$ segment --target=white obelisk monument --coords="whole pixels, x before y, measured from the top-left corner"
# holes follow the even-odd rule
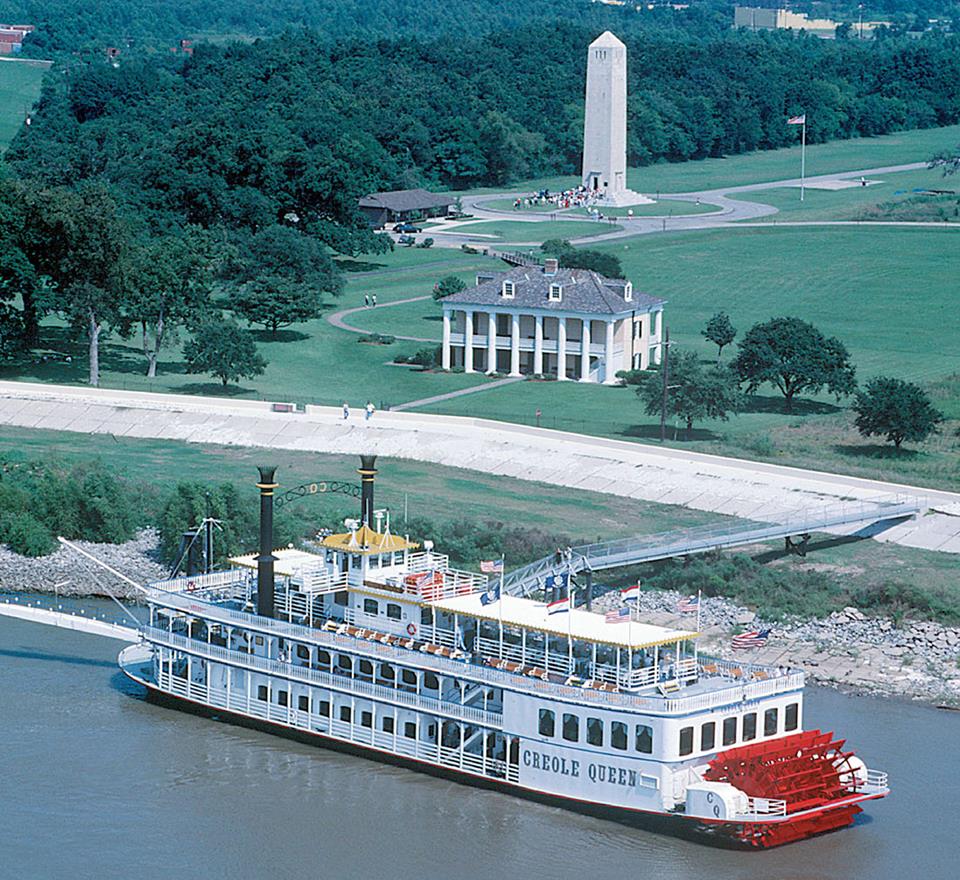
[[[586,189],[602,197],[602,204],[621,206],[652,203],[652,200],[628,189],[626,179],[626,46],[614,35],[607,30],[588,47],[582,181]]]

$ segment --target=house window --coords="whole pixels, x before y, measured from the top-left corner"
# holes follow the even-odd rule
[[[632,282],[627,282],[624,289],[624,299],[628,302],[632,301]]]
[[[611,727],[611,747],[621,750],[626,750],[628,741],[627,726],[624,722],[612,722]]]
[[[602,720],[596,718],[588,717],[586,722],[587,732],[587,743],[594,746],[602,747],[603,743],[603,724]]]
[[[579,719],[577,715],[564,713],[563,718],[562,735],[565,740],[575,742],[579,741]]]
[[[691,754],[693,750],[693,727],[685,727],[680,730],[679,739],[679,754],[683,756]]]
[[[510,299],[514,298],[515,292],[515,285],[513,281],[508,281],[504,280],[502,284],[502,297],[505,298]]]
[[[798,725],[798,719],[799,715],[798,710],[798,704],[794,703],[787,706],[785,710],[785,731],[791,731],[797,729]]]
[[[386,615],[389,619],[400,620],[402,616],[401,607],[400,605],[393,603],[388,603],[386,609]]]
[[[637,724],[635,734],[635,747],[636,751],[647,754],[652,754],[653,736],[652,726]]]
[[[549,287],[549,300],[559,302],[562,298],[562,285],[554,283],[551,283]]]
[[[714,748],[715,742],[715,731],[716,727],[715,722],[707,722],[701,726],[701,738],[700,751],[710,751]]]
[[[364,599],[363,608],[365,614],[372,615],[378,615],[379,611],[379,604],[376,600],[367,598],[369,599]]]
[[[544,709],[539,709],[539,734],[546,737],[553,737],[555,734],[555,715],[553,711]]]

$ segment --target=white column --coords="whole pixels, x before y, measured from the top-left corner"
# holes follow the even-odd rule
[[[464,362],[464,372],[469,373],[474,373],[473,358],[473,312],[468,309],[465,313]]]
[[[566,318],[561,316],[558,320],[557,362],[557,379],[564,382],[567,378],[566,371],[566,345],[567,341],[566,334]]]
[[[617,372],[614,362],[614,336],[615,322],[611,319],[606,322],[604,384],[612,385],[616,383],[615,373]]]
[[[451,366],[451,352],[450,348],[451,322],[450,312],[444,308],[443,315],[442,355],[442,369],[449,370]]]
[[[655,326],[652,331],[653,335],[653,340],[656,345],[654,356],[654,363],[659,365],[662,360],[663,345],[662,324],[663,314],[662,309],[654,313],[655,317]],[[640,367],[645,370],[649,364],[649,343],[641,353],[641,359],[647,364]],[[644,323],[645,327],[649,327],[650,320],[648,315]]]
[[[491,311],[488,315],[487,341],[488,345],[487,364],[487,374],[496,372],[497,366],[496,346],[497,338],[497,327],[496,314]]]
[[[538,375],[543,375],[543,315],[535,315],[534,361],[533,372]]]
[[[511,359],[510,376],[521,376],[520,367],[520,352],[519,348],[520,340],[520,316],[517,312],[511,315]]]
[[[581,322],[582,326],[581,343],[581,359],[580,382],[589,382],[590,358],[589,350],[590,348],[590,321],[584,318]]]

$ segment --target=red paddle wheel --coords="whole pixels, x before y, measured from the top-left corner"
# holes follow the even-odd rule
[[[833,734],[815,730],[802,732],[774,740],[741,747],[720,753],[712,760],[704,776],[705,780],[729,783],[753,798],[779,799],[786,802],[786,819],[775,822],[744,823],[736,827],[736,836],[756,847],[772,847],[849,825],[861,810],[856,804],[845,803],[855,782],[854,767],[850,761],[854,753],[843,751],[844,740],[833,740]]]

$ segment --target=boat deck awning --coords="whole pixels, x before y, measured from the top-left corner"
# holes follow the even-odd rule
[[[324,557],[314,553],[292,548],[282,548],[272,551],[275,558],[274,569],[276,574],[288,577],[301,574],[302,572],[325,567],[326,563]],[[257,570],[259,553],[250,553],[239,556],[230,557],[229,561],[237,566]]]
[[[700,634],[692,631],[677,630],[636,621],[622,622],[614,624],[607,623],[604,615],[579,609],[549,614],[545,603],[508,595],[486,605],[481,603],[481,593],[431,601],[431,606],[441,611],[496,622],[502,621],[504,625],[565,637],[569,636],[575,640],[635,649],[640,649],[695,638]]]

